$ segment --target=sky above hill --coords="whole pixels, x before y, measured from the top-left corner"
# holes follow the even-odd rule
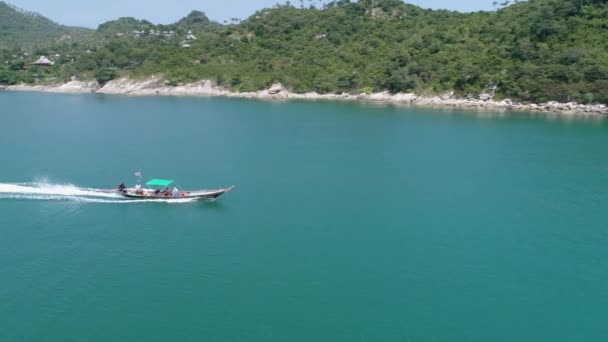
[[[43,1],[37,0],[8,0],[9,3],[29,11],[35,11],[61,24],[94,28],[103,22],[125,16],[130,16],[140,19],[146,19],[158,24],[166,24],[174,22],[185,16],[192,10],[199,10],[205,12],[211,19],[221,22],[234,17],[243,19],[260,9],[272,6],[278,2],[284,3],[284,1],[270,0],[177,0],[166,1],[154,0],[110,0],[98,1],[64,0]],[[446,9],[462,11],[468,11],[487,10],[491,9],[492,0],[472,0],[464,1],[442,0],[412,0],[408,2],[422,7],[438,9]],[[291,0],[292,4],[298,5],[300,0]],[[308,5],[309,0],[303,2]]]

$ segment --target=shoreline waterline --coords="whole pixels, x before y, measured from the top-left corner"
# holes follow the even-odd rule
[[[519,111],[531,113],[552,114],[568,116],[603,117],[608,115],[608,107],[602,104],[586,105],[575,103],[560,103],[555,101],[538,104],[525,104],[507,99],[499,101],[495,101],[488,95],[479,99],[467,99],[454,97],[453,93],[431,97],[408,93],[391,94],[387,92],[368,94],[321,94],[313,92],[307,93],[293,93],[286,89],[280,84],[276,84],[267,89],[254,92],[235,92],[216,86],[209,80],[174,86],[167,85],[162,78],[153,77],[143,80],[135,80],[124,78],[113,80],[101,86],[95,81],[86,82],[82,81],[71,81],[63,84],[41,85],[22,84],[9,86],[3,86],[2,91],[23,91],[78,94],[93,93],[113,95],[148,96],[172,96],[217,97],[271,100],[309,100],[316,101],[320,100],[362,102],[368,102],[384,104],[409,105],[424,107],[450,109],[485,110],[498,112],[511,111]]]

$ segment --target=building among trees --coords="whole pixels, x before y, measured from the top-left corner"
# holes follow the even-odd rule
[[[44,56],[40,56],[40,58],[34,62],[33,61],[32,65],[39,66],[53,66],[54,64],[55,63]]]

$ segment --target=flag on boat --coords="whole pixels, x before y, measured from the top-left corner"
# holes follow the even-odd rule
[[[137,171],[139,172],[135,172],[134,175],[136,177],[141,177],[141,172]]]

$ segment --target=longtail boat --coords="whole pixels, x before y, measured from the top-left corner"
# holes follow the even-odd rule
[[[169,188],[174,184],[174,180],[157,179],[153,179],[145,183],[145,187],[141,185],[141,173],[136,173],[137,177],[139,174],[139,179],[135,187],[129,188],[123,183],[120,184],[116,190],[120,194],[125,197],[135,199],[214,199],[235,188],[233,187],[211,190],[180,190],[175,187],[173,189]]]

